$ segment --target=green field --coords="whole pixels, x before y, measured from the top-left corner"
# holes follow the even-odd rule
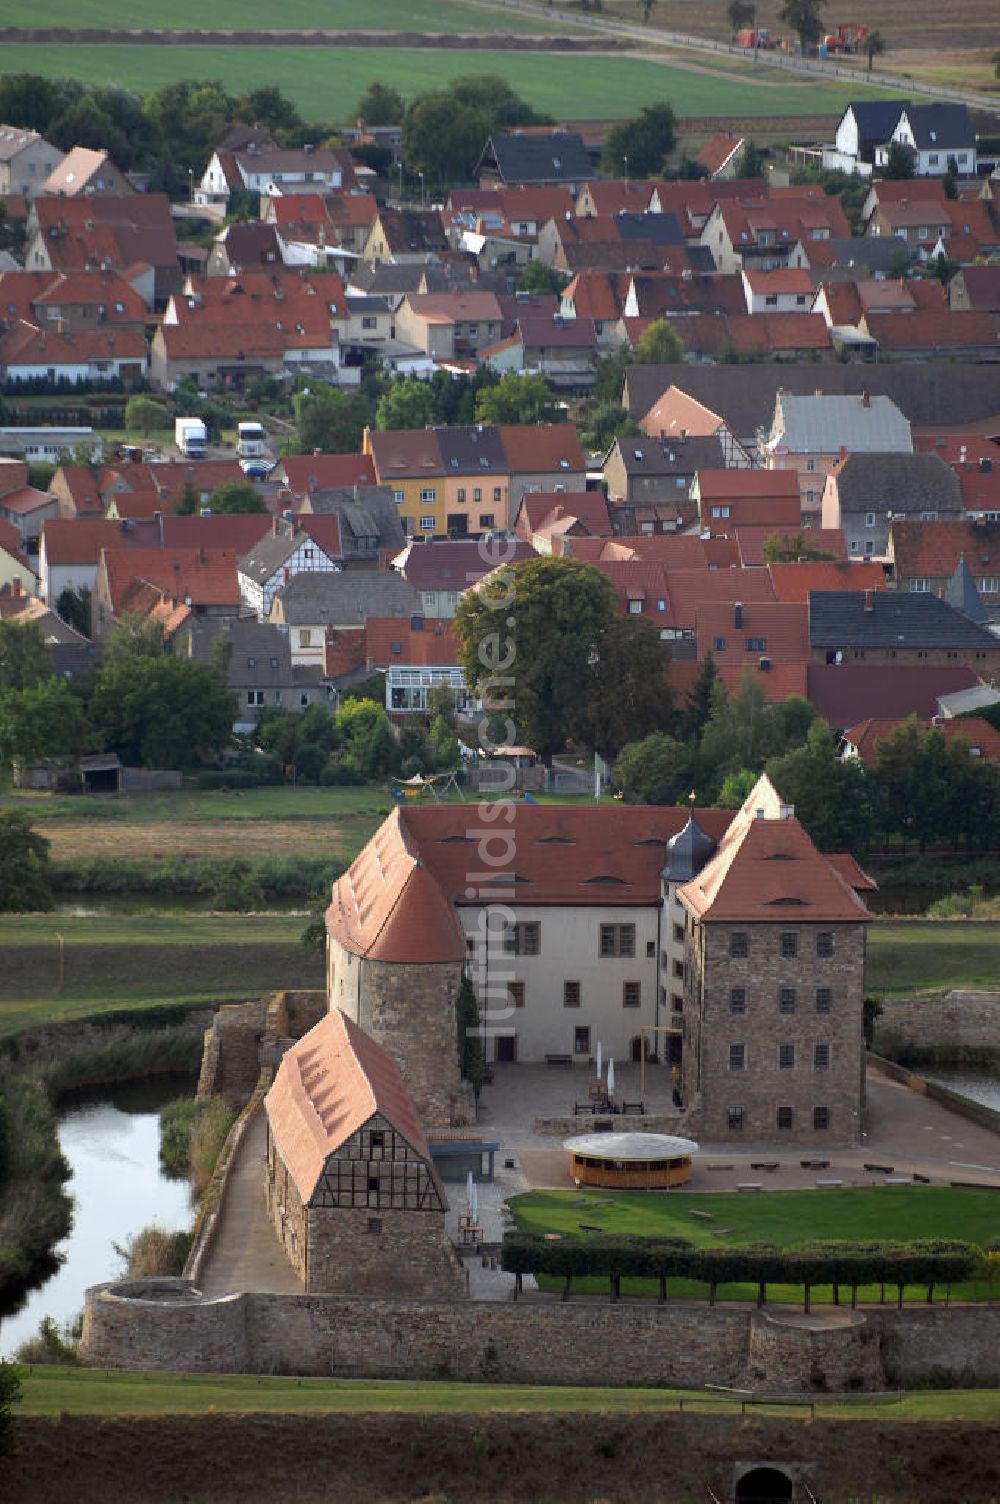
[[[173,0],[167,8],[153,0],[133,0],[125,9],[118,0],[42,0],[17,17],[9,16],[6,24],[45,27],[156,29],[175,30],[198,29],[237,30],[306,29],[384,31],[419,31],[431,33],[535,32],[553,29],[542,16],[537,20],[512,12],[506,15],[500,5],[494,10],[463,4],[461,0],[380,0],[377,6],[366,0],[286,0],[277,12],[266,0],[219,0],[209,10],[197,0]]]
[[[23,1028],[133,1008],[254,997],[276,989],[322,986],[322,959],[304,949],[298,939],[304,924],[301,916],[267,915],[144,915],[107,917],[3,916],[0,920],[0,1039]],[[60,987],[60,936],[64,944]]]
[[[609,1234],[682,1237],[699,1247],[735,1247],[760,1242],[786,1248],[811,1239],[911,1241],[939,1237],[968,1241],[982,1246],[1000,1237],[1000,1197],[995,1192],[921,1186],[879,1187],[866,1188],[765,1192],[749,1197],[738,1193],[670,1194],[535,1191],[510,1199],[518,1229],[535,1234],[558,1233],[564,1238],[586,1239],[581,1222]],[[671,1280],[670,1295],[703,1299],[706,1290],[702,1282]],[[734,1284],[720,1287],[720,1299],[755,1300],[755,1286]],[[769,1300],[799,1302],[801,1296],[798,1286],[768,1285]],[[955,1289],[955,1298],[986,1299],[993,1293],[986,1282]],[[623,1280],[622,1293],[656,1295],[656,1281]],[[582,1279],[572,1284],[583,1292],[607,1293],[606,1279]],[[878,1288],[859,1290],[860,1300],[878,1300]],[[812,1295],[817,1302],[830,1299],[829,1291],[817,1286]],[[561,1279],[542,1279],[543,1288],[561,1289]],[[920,1301],[925,1292],[913,1286],[907,1298]],[[692,1209],[706,1214],[710,1221],[690,1216]]]
[[[877,921],[869,930],[866,989],[871,995],[892,997],[951,988],[995,988],[1000,977],[1000,923],[988,921],[912,921]]]
[[[426,90],[441,88],[458,76],[493,74],[503,77],[533,106],[559,119],[616,118],[634,116],[642,106],[667,99],[680,117],[730,115],[750,118],[823,113],[839,115],[849,99],[866,97],[871,92],[859,86],[819,85],[735,61],[718,67],[710,62],[682,66],[620,56],[490,51],[335,48],[181,47],[18,44],[4,48],[3,71],[75,78],[91,84],[117,84],[143,94],[180,79],[218,79],[233,93],[272,84],[280,89],[307,120],[353,121],[359,96],[373,79],[399,89],[407,100]]]
[[[23,1375],[23,1398],[15,1413],[27,1416],[94,1415],[149,1415],[227,1413],[245,1414],[402,1413],[637,1413],[691,1409],[712,1411],[731,1409],[740,1402],[694,1390],[544,1386],[303,1379],[223,1375],[190,1375],[144,1372],[104,1372],[56,1367],[35,1369]],[[957,1391],[860,1396],[854,1401],[813,1400],[817,1415],[914,1421],[951,1419],[995,1423],[1000,1419],[1000,1391]],[[755,1412],[789,1410],[793,1402],[755,1406]]]
[[[189,788],[174,792],[113,797],[97,795],[66,796],[16,791],[0,796],[0,808],[20,808],[34,823],[52,821],[76,822],[89,820],[119,824],[150,824],[183,821],[215,822],[273,820],[297,822],[362,820],[368,822],[382,818],[392,806],[384,785],[355,787],[331,787],[275,785],[235,791],[207,791]]]

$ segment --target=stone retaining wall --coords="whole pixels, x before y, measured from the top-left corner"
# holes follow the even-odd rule
[[[685,1118],[683,1113],[672,1114],[622,1115],[600,1115],[582,1114],[533,1120],[533,1132],[560,1137],[602,1131],[663,1133],[681,1135],[685,1133]]]
[[[892,1054],[894,1048],[903,1045],[918,1048],[954,1051],[991,1049],[1000,1052],[1000,991],[952,991],[920,997],[884,1000],[882,1014],[875,1022],[873,1043],[876,1052]]]
[[[550,1297],[528,1297],[515,1303],[397,1300],[251,1294],[204,1299],[188,1281],[163,1279],[97,1286],[87,1292],[79,1359],[87,1365],[111,1368],[212,1372],[283,1373],[373,1378],[441,1378],[519,1383],[737,1387],[763,1392],[832,1392],[937,1383],[1000,1384],[1000,1306],[873,1308],[806,1323],[793,1314],[735,1304],[623,1302],[613,1305],[588,1296],[565,1303]]]

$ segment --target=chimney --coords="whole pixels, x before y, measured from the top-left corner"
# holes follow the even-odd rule
[[[289,568],[287,566],[282,569],[283,579],[283,584],[288,585],[291,577]]]
[[[864,610],[867,612],[874,612],[874,589],[866,589],[864,592]]]
[[[734,627],[740,630],[743,626],[743,603],[737,602],[734,607]]]
[[[861,403],[863,408],[869,408],[871,404],[870,401],[870,396],[867,390],[863,390],[861,394]]]
[[[847,459],[848,454],[848,450],[846,445],[842,444],[840,447],[840,458],[842,461]]]

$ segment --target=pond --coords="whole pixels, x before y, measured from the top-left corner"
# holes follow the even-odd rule
[[[168,1102],[193,1092],[195,1083],[182,1077],[126,1085],[66,1103],[59,1116],[60,1145],[73,1173],[67,1187],[74,1200],[74,1220],[70,1235],[56,1250],[65,1260],[54,1274],[28,1293],[17,1313],[0,1319],[0,1356],[9,1358],[20,1343],[36,1335],[41,1318],[49,1315],[60,1324],[73,1320],[82,1309],[87,1287],[122,1275],[123,1265],[113,1248],[153,1221],[170,1231],[187,1228],[193,1220],[189,1182],[172,1180],[163,1175],[159,1161],[159,1109]]]
[[[959,1067],[949,1068],[935,1067],[925,1069],[919,1068],[917,1073],[987,1107],[1000,1111],[1000,1075],[971,1067]]]

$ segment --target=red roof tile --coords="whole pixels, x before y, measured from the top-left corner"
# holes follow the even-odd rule
[[[758,567],[764,564],[763,546],[773,537],[795,536],[800,529],[785,530],[769,525],[760,526],[740,524],[733,529],[739,552],[738,561],[747,567]],[[834,556],[835,560],[847,560],[846,543],[842,529],[811,528],[807,530],[807,538],[812,545]]]
[[[240,599],[235,552],[222,549],[170,548],[166,549],[140,548],[134,549],[113,547],[104,549],[103,559],[108,581],[112,609],[117,616],[136,585],[146,585],[174,600],[183,600],[190,597],[193,604],[202,606],[223,605],[238,606]]]
[[[430,1162],[430,1153],[420,1122],[392,1056],[335,1008],[285,1052],[264,1103],[271,1136],[304,1204],[309,1204],[328,1158],[377,1114],[399,1132],[419,1155]]]
[[[417,629],[407,620],[395,617],[368,617],[365,625],[367,658],[375,668],[384,669],[393,665],[451,667],[459,663],[459,647],[452,620],[423,618],[423,628]]]
[[[881,348],[893,350],[932,350],[974,347],[1000,350],[1000,338],[991,315],[984,311],[943,309],[937,312],[920,310],[907,315],[881,314],[866,315],[864,322],[872,338],[876,339]]]
[[[891,527],[892,552],[897,576],[904,581],[914,578],[949,578],[963,555],[973,578],[1000,575],[1000,524],[967,520],[945,521],[908,521],[894,520]]]
[[[376,480],[374,464],[371,455],[355,454],[315,454],[307,455],[286,456],[280,463],[286,477],[288,486],[296,495],[303,496],[311,489],[333,489],[359,485],[374,485]]]
[[[722,603],[731,606],[740,600],[744,603],[774,601],[774,594],[770,575],[763,569],[681,570],[667,568],[666,575],[674,622],[677,627],[695,629],[699,608],[709,603]]]
[[[768,568],[773,582],[776,599],[782,602],[792,602],[807,605],[810,591],[886,589],[885,573],[877,564],[858,560],[842,559],[830,562],[794,562],[770,564]]]
[[[808,697],[820,715],[833,727],[842,728],[867,717],[882,714],[903,718],[912,713],[927,719],[938,713],[937,697],[970,688],[980,682],[973,670],[962,666],[906,665],[897,664],[877,665],[844,663],[839,665],[810,664],[807,675]]]
[[[992,761],[1000,761],[1000,732],[988,722],[978,717],[940,719],[934,723],[934,729],[940,731],[948,743],[960,737],[968,742],[971,748],[978,748],[981,756]],[[905,719],[869,718],[843,731],[843,740],[855,747],[862,762],[872,763],[876,760],[878,743],[889,738],[897,728],[905,723]]]
[[[498,425],[498,431],[502,446],[512,473],[550,473],[583,474],[587,470],[576,427],[571,424],[538,424],[534,425]]]

